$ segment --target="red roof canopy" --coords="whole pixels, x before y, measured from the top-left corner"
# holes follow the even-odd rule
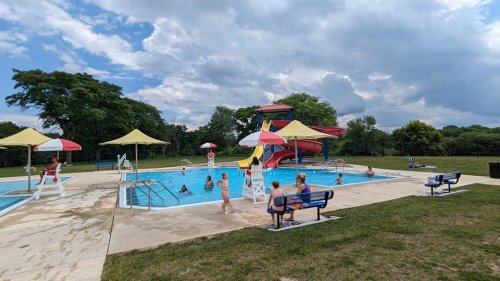
[[[293,109],[293,107],[283,104],[277,104],[275,105],[271,105],[263,106],[259,108],[255,109],[255,111],[260,112],[276,112],[287,111],[291,109]]]

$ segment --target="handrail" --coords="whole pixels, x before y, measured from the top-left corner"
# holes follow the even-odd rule
[[[168,192],[177,200],[179,206],[180,204],[180,199],[173,193],[160,181],[153,181],[153,183],[157,183],[159,184]]]
[[[131,187],[135,187],[136,188],[144,194],[148,199],[148,210],[150,210],[151,204],[151,192],[153,192],[163,203],[164,201],[164,199],[160,194],[153,190],[151,185],[155,182],[154,181],[148,180],[142,180],[138,181],[134,181],[131,185]],[[147,193],[140,188],[139,188],[138,184],[141,184],[147,186],[148,189],[148,193]]]
[[[140,180],[138,181],[129,182],[130,185],[128,187],[130,191],[129,194],[130,198],[130,208],[132,208],[133,203],[132,192],[133,192],[132,188],[135,188],[145,195],[148,199],[148,210],[150,210],[151,206],[151,192],[152,192],[163,202],[164,202],[164,198],[157,192],[151,186],[157,183],[160,185],[177,200],[177,204],[180,205],[180,199],[167,187],[161,182],[160,181],[148,180]],[[148,188],[148,192],[147,193],[138,186],[143,185],[144,185]]]
[[[182,159],[181,161],[180,159],[180,163],[184,162],[188,164],[187,165],[191,166],[192,168],[193,166],[193,164],[190,160],[186,159]]]

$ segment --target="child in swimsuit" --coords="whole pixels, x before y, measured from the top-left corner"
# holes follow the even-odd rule
[[[222,208],[225,214],[226,213],[227,215],[226,209],[230,204],[229,192],[228,190],[229,186],[228,177],[227,173],[223,172],[222,175],[222,179],[221,179],[217,181],[217,185],[221,190],[221,194],[223,201],[223,202],[221,205]]]
[[[338,178],[336,180],[336,184],[338,185],[342,185],[343,183],[343,174],[341,173],[339,173]]]
[[[285,194],[284,191],[279,188],[279,182],[277,181],[273,181],[272,183],[273,189],[269,197],[268,204],[268,209],[271,209],[277,211],[282,211],[283,209],[283,207],[277,207],[273,205],[270,204],[273,202],[274,202],[274,198]],[[272,226],[276,225],[275,224],[275,218],[274,213],[271,214],[272,218]]]
[[[212,180],[210,175],[208,175],[206,181],[205,180],[204,190],[207,192],[212,192],[213,187],[214,189],[214,184]]]

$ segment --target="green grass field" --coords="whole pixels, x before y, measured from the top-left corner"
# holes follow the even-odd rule
[[[472,175],[489,176],[489,170],[488,161],[500,161],[500,157],[461,157],[455,156],[453,157],[414,157],[415,161],[422,164],[436,166],[436,169],[417,169],[420,170],[428,170],[433,172],[443,172],[460,171],[465,174]],[[380,168],[398,170],[414,170],[416,169],[406,168],[406,162],[405,157],[365,157],[357,156],[355,157],[343,157],[342,159],[348,163],[353,164],[371,166],[375,168]],[[164,157],[152,159],[139,159],[139,168],[152,168],[169,167],[183,165],[180,161],[183,159],[188,159],[195,164],[199,164],[206,163],[206,156],[193,156],[187,157]],[[63,167],[63,172],[88,172],[97,170],[95,162],[89,163],[75,163],[70,167]],[[21,167],[5,167],[0,169],[0,177],[19,176],[27,175]],[[241,160],[247,157],[241,155],[233,156],[225,156],[219,155],[216,159],[217,162],[228,162]],[[322,161],[324,157],[316,156],[313,161]],[[38,165],[37,168],[40,169],[45,165]],[[134,165],[134,159],[130,160]],[[313,160],[308,157],[306,160]]]
[[[414,196],[376,204],[324,213],[342,217],[341,219],[279,232],[272,232],[256,227],[239,230],[224,234],[200,238],[180,243],[166,244],[152,250],[127,252],[108,256],[105,263],[102,280],[317,280],[500,280],[500,186],[473,185],[465,187],[470,191],[452,196],[439,198]]]
[[[488,157],[482,156],[480,157],[464,156],[442,157],[430,156],[413,157],[415,162],[431,166],[437,166],[437,169],[407,168],[406,165],[406,157],[397,156],[387,157],[365,157],[357,156],[355,157],[346,157],[342,159],[348,163],[362,165],[371,166],[376,168],[380,168],[396,170],[410,170],[429,171],[441,173],[456,171],[460,171],[464,174],[483,176],[489,176],[489,168],[488,161],[500,161],[500,157]]]

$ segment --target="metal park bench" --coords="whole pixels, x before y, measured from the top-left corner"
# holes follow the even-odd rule
[[[97,163],[96,161],[97,170],[99,171],[101,166],[104,166],[111,167],[112,171],[114,168],[116,163],[114,162],[98,161]]]
[[[434,188],[436,188],[444,184],[448,184],[448,193],[451,193],[451,185],[457,184],[461,176],[461,172],[450,172],[452,173],[448,173],[437,175],[435,176],[433,180],[425,184],[425,186],[427,186],[431,188],[431,195],[434,195]]]
[[[334,193],[333,190],[324,190],[322,191],[318,191],[307,193],[295,194],[291,194],[275,197],[273,203],[275,207],[283,207],[283,211],[278,211],[271,208],[267,210],[268,213],[277,215],[277,223],[276,228],[279,229],[280,227],[280,219],[285,213],[289,213],[292,211],[296,211],[302,209],[313,208],[317,208],[317,220],[320,220],[320,210],[326,207],[329,200],[333,198]],[[300,205],[300,208],[295,208]]]

